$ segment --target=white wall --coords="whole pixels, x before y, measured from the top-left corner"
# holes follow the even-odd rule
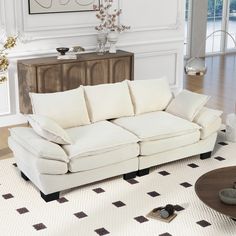
[[[131,25],[132,30],[121,35],[118,45],[120,49],[135,52],[135,79],[145,79],[156,78],[165,75],[169,78],[170,83],[174,91],[182,89],[183,67],[184,21],[184,0],[117,0],[117,3],[123,10],[120,21],[127,25]],[[81,45],[88,51],[94,51],[96,46],[96,32],[93,27],[97,24],[94,12],[86,12],[28,15],[28,0],[0,0],[0,29],[5,29],[9,35],[19,33],[22,41],[18,45],[9,55],[11,61],[11,65],[9,71],[9,83],[10,100],[4,103],[6,108],[0,108],[0,112],[8,110],[10,105],[10,116],[0,116],[0,126],[11,123],[23,121],[18,114],[19,110],[18,105],[18,90],[16,66],[16,61],[23,58],[56,55],[55,47]],[[4,85],[4,92],[0,94],[0,100],[5,99],[8,88],[8,84],[1,85],[0,92]]]

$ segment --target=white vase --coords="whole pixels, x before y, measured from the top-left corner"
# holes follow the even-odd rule
[[[97,37],[97,50],[96,50],[98,55],[104,55],[106,51],[105,47],[107,40],[107,33],[104,33],[102,32],[98,34]]]
[[[116,44],[118,40],[119,36],[118,32],[114,31],[112,31],[108,33],[108,38],[107,36],[108,41],[110,44],[109,53],[116,53]]]

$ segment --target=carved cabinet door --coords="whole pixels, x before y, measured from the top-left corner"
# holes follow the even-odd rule
[[[37,67],[38,93],[46,93],[57,92],[62,91],[63,87],[63,81],[61,65],[50,65],[46,66],[39,66]]]
[[[86,85],[86,63],[84,62],[74,62],[76,63],[71,63],[63,64],[63,90],[67,90],[74,89],[80,86],[81,85]]]
[[[120,82],[124,80],[132,80],[132,75],[131,66],[132,60],[131,62],[131,57],[120,57],[122,58],[117,58],[109,59],[110,68],[110,72],[109,81],[111,83]]]
[[[86,84],[89,85],[96,85],[105,83],[109,83],[109,61],[107,60],[97,60],[93,61],[89,61],[85,62],[87,63],[86,70],[87,68],[87,79]]]

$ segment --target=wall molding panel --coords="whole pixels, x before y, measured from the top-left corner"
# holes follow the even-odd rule
[[[181,11],[181,0],[174,0],[176,1],[170,0],[165,0],[165,2],[169,2],[168,1],[173,5],[174,4],[176,4],[175,11],[176,9],[175,14],[174,20],[172,23],[166,24],[165,23],[159,24],[153,24],[153,22],[148,24],[145,25],[147,26],[139,27],[140,26],[133,27],[132,31],[135,32],[155,31],[172,30],[176,30],[180,28],[182,23],[181,22],[181,16],[182,18]],[[120,6],[123,10],[128,1],[126,0],[120,0],[119,3]],[[156,5],[153,7],[160,7],[160,1],[153,0],[151,1],[156,2]],[[147,1],[139,0],[128,0],[131,1],[138,2],[142,2],[142,1],[147,3]],[[121,15],[121,22],[125,21],[125,19],[123,15]],[[163,8],[162,11],[167,12],[168,10],[168,8]],[[142,13],[143,11],[143,7],[141,11]],[[138,12],[137,15],[139,14]],[[140,16],[141,18],[141,13]]]

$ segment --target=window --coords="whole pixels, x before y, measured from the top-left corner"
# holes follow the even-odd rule
[[[190,31],[189,29],[191,13],[191,0],[186,0],[185,5],[185,31],[184,48],[184,55],[187,56],[188,56],[189,40],[189,31]]]
[[[236,0],[230,0],[229,5],[229,12],[228,16],[229,14],[228,25],[228,32],[232,35],[235,40],[236,40]],[[229,37],[227,37],[227,49],[231,49],[235,47],[233,40]]]
[[[222,29],[223,9],[223,0],[208,0],[208,8],[207,27],[207,35],[209,35],[215,31],[217,30],[221,30]],[[221,50],[221,43],[222,33],[220,32],[218,33],[216,33],[209,38],[206,43],[206,53],[213,53],[220,52]]]

